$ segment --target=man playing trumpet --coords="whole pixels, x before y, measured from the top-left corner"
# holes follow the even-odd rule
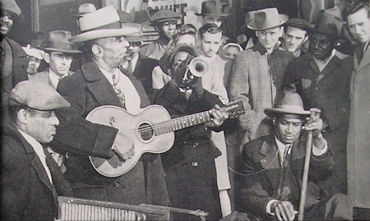
[[[307,191],[305,203],[305,208],[304,219],[315,220],[352,220],[352,207],[347,197],[342,194],[336,194],[333,196],[321,196],[320,190],[317,181],[325,179],[329,176],[334,166],[334,159],[325,139],[321,133],[323,123],[319,116],[320,110],[311,108],[311,112],[303,110],[303,105],[301,97],[296,93],[286,93],[278,104],[276,108],[269,108],[265,109],[266,115],[272,118],[275,131],[274,135],[270,135],[261,137],[248,143],[243,147],[240,167],[241,179],[240,191],[241,199],[240,211],[249,212],[253,211],[254,215],[265,220],[294,220],[299,206],[300,197],[300,193],[305,155],[305,150],[306,134],[301,132],[303,128],[308,131],[312,131],[313,143],[311,161],[308,176]],[[314,111],[313,117],[307,117]]]

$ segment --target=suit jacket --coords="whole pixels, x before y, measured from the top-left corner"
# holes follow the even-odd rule
[[[351,80],[351,103],[347,150],[348,180],[348,194],[352,199],[355,207],[370,208],[370,191],[368,191],[368,186],[370,186],[370,165],[368,161],[370,154],[369,142],[370,132],[369,128],[370,126],[370,95],[369,97],[370,89],[370,48],[368,47],[363,56],[361,62],[355,55],[353,62],[354,67]],[[355,50],[362,50],[362,48],[358,48]]]
[[[53,184],[51,184],[43,166],[32,146],[28,143],[16,128],[10,124],[5,126],[2,149],[2,171],[1,176],[2,198],[2,217],[6,220],[54,220],[57,214],[57,195],[72,196],[73,192],[69,184],[65,179],[54,161],[48,153],[45,153],[49,160],[48,166],[52,176]]]
[[[66,163],[67,169],[66,176],[73,185],[74,189],[79,189],[89,198],[100,200],[118,201],[123,203],[136,204],[143,203],[168,204],[167,192],[163,177],[164,175],[160,157],[156,154],[144,154],[139,162],[135,165],[133,169],[123,176],[115,178],[104,177],[96,172],[91,165],[87,156],[96,156],[106,158],[110,158],[113,154],[111,148],[117,132],[115,128],[89,122],[85,118],[89,112],[97,107],[104,105],[111,105],[123,107],[113,88],[95,63],[91,61],[89,61],[83,65],[79,71],[72,75],[64,78],[59,82],[57,91],[71,103],[71,107],[65,110],[58,111],[57,115],[60,121],[54,141],[51,145],[54,149],[68,151],[69,158]],[[132,81],[140,96],[141,100],[141,108],[149,104],[148,99],[140,86],[138,81]],[[113,185],[117,185],[116,192],[104,193],[103,189]]]
[[[261,137],[246,144],[242,150],[241,162],[239,166],[239,172],[242,173],[240,187],[241,201],[240,209],[249,212],[253,211],[257,216],[266,217],[266,206],[268,202],[279,196],[275,195],[279,185],[280,175],[280,165],[277,145],[273,135]],[[324,179],[328,177],[334,165],[334,161],[330,151],[329,151],[322,156],[316,157],[312,155],[310,165],[307,193],[305,209],[309,209],[321,199],[319,187],[316,182],[320,179]],[[303,173],[305,150],[304,138],[302,137],[299,142],[294,143],[291,152],[291,164],[292,172],[296,179],[297,189],[300,189],[301,181]],[[299,197],[297,202],[291,202],[297,210],[299,206]],[[291,196],[299,194],[294,192]]]
[[[264,109],[273,107],[275,102],[282,95],[282,84],[287,65],[293,57],[291,53],[277,49],[276,49],[269,55],[267,55],[266,51],[259,42],[254,46],[244,51],[235,58],[231,74],[230,73],[229,92],[230,100],[242,99],[246,112],[245,114],[239,117],[241,127],[245,130],[245,141],[251,140],[263,135],[269,134],[268,127],[264,126],[262,122],[266,117],[264,113]]]

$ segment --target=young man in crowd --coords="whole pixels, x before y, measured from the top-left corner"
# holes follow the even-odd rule
[[[370,127],[370,101],[369,97],[370,89],[370,49],[369,45],[370,37],[370,18],[369,3],[365,1],[357,1],[346,7],[344,17],[349,31],[356,43],[355,53],[353,57],[353,69],[351,81],[351,97],[350,118],[347,149],[348,179],[348,195],[352,198],[355,207],[358,207],[358,219],[370,219],[370,192],[367,187],[370,185],[370,165],[368,161],[370,155],[370,151],[368,141],[370,134],[369,125]]]
[[[70,71],[71,63],[72,65],[73,56],[82,53],[77,47],[74,43],[70,42],[71,34],[69,31],[59,30],[49,32],[47,39],[46,38],[41,47],[45,53],[43,55],[44,59],[49,65],[48,70],[36,73],[32,76],[32,80],[39,81],[46,83],[55,88],[57,88],[58,84],[61,79],[74,73]]]
[[[129,44],[124,36],[131,34],[140,30],[122,28],[117,11],[113,7],[109,6],[83,16],[80,20],[81,34],[71,37],[73,42],[83,43],[87,59],[78,72],[61,80],[57,89],[60,94],[70,101],[71,107],[65,110],[56,112],[60,119],[60,127],[51,146],[57,150],[68,151],[68,156],[66,177],[71,183],[76,197],[117,202],[131,204],[147,203],[152,204],[168,205],[168,199],[161,160],[158,154],[144,154],[131,170],[121,176],[113,177],[106,177],[97,172],[91,164],[88,156],[110,159],[117,154],[119,159],[127,160],[131,158],[135,153],[132,139],[118,132],[116,128],[90,122],[84,118],[94,109],[104,105],[113,105],[124,109],[131,114],[137,114],[150,103],[143,92],[139,93],[136,84],[118,69],[126,55],[126,51]]]
[[[342,162],[336,164],[332,175],[325,184],[325,189],[331,193],[347,193],[346,158],[346,144],[349,115],[350,97],[349,90],[352,65],[349,58],[343,60],[336,56],[335,46],[340,37],[341,31],[340,26],[329,19],[331,15],[323,12],[318,18],[314,27],[309,32],[309,48],[307,54],[300,57],[294,60],[288,65],[287,72],[284,81],[284,90],[293,91],[299,93],[306,108],[318,108],[322,111],[321,116],[324,122],[323,133],[329,145],[337,162]]]
[[[35,81],[26,80],[18,83],[11,92],[9,100],[9,110],[11,123],[4,125],[2,144],[1,177],[1,192],[2,196],[1,205],[2,218],[5,220],[55,220],[57,212],[57,195],[72,196],[73,192],[68,182],[66,181],[58,167],[48,152],[44,149],[44,145],[52,141],[56,131],[59,121],[54,112],[57,109],[69,107],[70,105],[55,89],[44,83]]]
[[[269,8],[253,12],[253,18],[248,25],[248,28],[255,30],[258,39],[258,43],[251,48],[244,51],[235,59],[232,71],[230,75],[229,94],[231,100],[242,99],[245,106],[246,114],[240,116],[239,120],[241,128],[241,139],[240,144],[242,145],[251,140],[263,135],[271,133],[271,126],[269,122],[264,120],[266,116],[263,111],[266,108],[273,107],[276,99],[282,94],[282,82],[285,71],[288,64],[293,57],[290,52],[284,51],[279,49],[279,39],[283,33],[283,29],[282,25],[288,20],[288,16],[279,14],[277,8]]]
[[[243,147],[239,171],[241,175],[239,208],[244,212],[253,214],[263,220],[276,220],[291,221],[295,220],[299,205],[306,148],[306,134],[301,134],[302,126],[308,131],[312,131],[313,143],[310,165],[304,216],[304,220],[352,220],[352,209],[350,201],[345,194],[337,194],[322,198],[317,181],[327,178],[334,165],[334,159],[329,147],[321,132],[323,123],[319,116],[319,109],[304,110],[302,101],[298,93],[286,93],[275,108],[266,108],[265,112],[272,120],[274,127],[274,134],[261,137],[248,143]]]
[[[178,21],[181,17],[181,15],[172,11],[163,9],[155,13],[150,19],[150,24],[154,26],[159,35],[159,38],[150,44],[142,47],[140,53],[145,56],[151,58],[158,60],[164,55],[166,51],[173,43],[173,37],[175,33],[176,29],[176,25]]]
[[[297,18],[290,18],[285,25],[285,32],[283,35],[283,40],[281,46],[284,50],[291,52],[294,56],[294,57],[298,57],[303,54],[305,54],[305,53],[303,48],[308,39],[307,30],[311,27],[309,23],[303,19]]]

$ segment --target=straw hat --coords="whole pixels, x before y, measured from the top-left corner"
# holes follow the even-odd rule
[[[96,39],[102,38],[113,37],[124,36],[140,31],[135,27],[127,27],[123,28],[121,27],[120,18],[116,9],[112,6],[108,6],[85,15],[80,18],[80,24],[81,34],[72,37],[71,40],[73,42],[83,42]]]
[[[306,115],[310,115],[310,111],[306,111],[303,106],[303,102],[299,94],[290,92],[287,92],[277,104],[275,108],[268,108],[264,110],[264,112],[267,116],[272,117],[276,116],[276,114],[285,114]]]
[[[287,22],[289,18],[288,16],[283,14],[279,14],[277,8],[267,8],[260,10],[256,11],[252,14],[252,18],[250,22],[248,23],[247,27],[250,29],[258,31],[264,30],[280,26]]]
[[[55,30],[57,31],[53,31],[49,32],[48,38],[44,41],[40,48],[45,51],[50,51],[67,53],[72,54],[78,53],[82,53],[83,52],[79,51],[77,45],[76,45],[70,41],[70,40],[72,36],[70,32],[69,31],[61,30]]]

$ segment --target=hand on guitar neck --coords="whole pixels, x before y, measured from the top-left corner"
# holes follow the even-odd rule
[[[220,106],[216,104],[214,108],[209,111],[211,118],[211,120],[210,121],[205,123],[204,125],[207,127],[212,127],[210,128],[217,127],[218,127],[222,125],[225,120],[229,117],[228,113],[220,107]]]
[[[125,161],[129,159],[135,154],[134,149],[134,144],[132,140],[126,136],[125,135],[117,134],[114,143],[112,147],[112,150],[118,155],[121,160]]]

